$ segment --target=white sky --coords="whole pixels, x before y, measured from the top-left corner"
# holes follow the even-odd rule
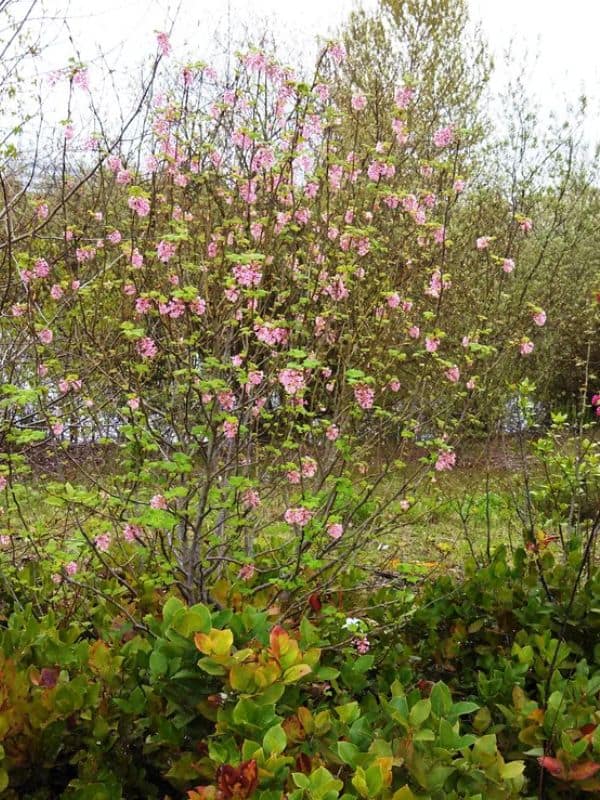
[[[155,44],[154,31],[167,28],[178,7],[177,21],[172,39],[175,48],[193,52],[197,58],[209,60],[217,38],[226,43],[229,27],[235,35],[247,23],[250,31],[263,29],[257,20],[267,20],[269,28],[278,40],[288,42],[290,62],[299,62],[301,55],[315,52],[315,35],[333,33],[358,0],[41,0],[45,14],[55,18],[44,23],[44,35],[54,43],[44,54],[43,63],[48,69],[63,66],[73,51],[69,35],[78,47],[84,61],[92,63],[90,74],[93,83],[93,62],[100,49],[106,54],[108,63],[119,71],[129,72]],[[509,75],[501,57],[513,39],[518,56],[511,69],[521,70],[523,53],[528,52],[530,59],[528,71],[530,89],[546,111],[554,110],[563,118],[567,100],[574,101],[584,91],[591,99],[588,137],[600,141],[600,47],[597,40],[600,27],[600,0],[468,0],[473,18],[480,21],[497,63],[494,87],[500,88]],[[362,6],[373,8],[376,0],[362,0]],[[31,0],[18,0],[23,8]],[[68,20],[68,28],[61,21],[65,15]]]

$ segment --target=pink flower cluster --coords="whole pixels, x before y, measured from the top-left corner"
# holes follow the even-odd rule
[[[365,410],[372,408],[373,406],[375,394],[374,389],[366,384],[357,384],[354,388],[354,395],[357,402],[360,407]]]
[[[436,471],[449,471],[453,469],[456,463],[456,454],[452,451],[442,451],[438,456],[436,461],[434,467]]]
[[[313,512],[303,507],[297,507],[293,508],[288,508],[284,514],[284,518],[287,523],[291,525],[296,525],[300,527],[306,526],[313,516]]]
[[[293,368],[290,368],[279,371],[278,375],[278,379],[288,395],[295,395],[300,392],[305,388],[305,383],[303,371]]]

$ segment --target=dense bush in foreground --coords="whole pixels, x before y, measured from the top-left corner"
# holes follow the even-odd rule
[[[0,632],[0,739],[2,746],[0,781],[6,798],[184,798],[203,800],[231,798],[332,800],[336,798],[429,799],[537,797],[540,779],[547,798],[591,796],[600,789],[600,714],[599,577],[590,577],[572,603],[576,566],[555,562],[548,548],[542,555],[549,598],[540,583],[533,555],[520,549],[509,564],[504,549],[497,552],[491,564],[458,583],[447,577],[435,579],[418,599],[406,589],[381,588],[361,618],[346,618],[344,591],[333,597],[313,597],[304,613],[290,618],[282,605],[260,610],[242,597],[235,587],[221,587],[230,607],[185,606],[176,597],[154,592],[145,608],[129,606],[116,615],[104,599],[79,605],[71,592],[53,614],[34,607],[19,608],[17,599],[2,595],[4,618]],[[348,591],[357,580],[356,570],[347,571]],[[111,577],[105,575],[105,590],[111,593]]]

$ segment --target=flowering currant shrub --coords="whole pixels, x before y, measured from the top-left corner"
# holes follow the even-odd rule
[[[46,542],[58,585],[104,569],[129,586],[140,566],[175,583],[188,601],[210,600],[219,581],[238,577],[245,592],[269,589],[271,598],[302,596],[306,574],[323,587],[333,586],[350,558],[373,539],[386,538],[395,524],[382,513],[392,499],[407,509],[420,481],[455,467],[460,423],[502,358],[525,363],[535,344],[529,337],[547,321],[534,297],[522,330],[512,330],[501,342],[489,324],[473,329],[473,320],[446,328],[448,302],[452,308],[453,276],[448,268],[455,210],[459,210],[469,177],[456,174],[464,136],[459,121],[447,120],[427,142],[411,135],[411,106],[418,101],[410,81],[387,98],[392,123],[378,132],[360,122],[373,100],[359,91],[343,102],[336,90],[336,72],[345,54],[341,44],[328,44],[308,80],[257,49],[242,54],[229,84],[204,63],[173,67],[168,38],[162,34],[157,46],[169,67],[162,90],[144,94],[139,112],[149,121],[128,153],[114,140],[65,129],[64,182],[36,185],[14,199],[6,241],[0,242],[3,261],[1,336],[10,356],[3,361],[2,414],[0,425],[4,551],[17,562],[37,540],[39,525],[32,511],[45,508],[65,535]],[[483,233],[468,245],[468,258],[505,281],[516,265]],[[72,92],[89,92],[87,73],[78,68],[57,77],[69,81]],[[509,219],[510,238],[528,236],[530,219]],[[492,309],[496,298],[491,289],[480,302]],[[392,484],[383,501],[378,490]]]

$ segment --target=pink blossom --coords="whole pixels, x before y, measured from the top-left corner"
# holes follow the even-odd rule
[[[393,119],[392,124],[392,129],[394,133],[399,144],[406,144],[408,140],[408,133],[405,122],[400,119]]]
[[[74,85],[84,90],[89,90],[89,82],[87,69],[83,68],[79,68],[74,71],[72,78]]]
[[[136,396],[135,396],[128,399],[127,404],[130,409],[134,411],[138,410],[140,406],[140,398]]]
[[[370,642],[366,636],[359,636],[361,637],[356,637],[351,641],[359,655],[364,655],[368,653],[370,649]]]
[[[57,437],[61,435],[64,431],[64,424],[59,421],[55,421],[51,426],[51,428],[53,435]]]
[[[427,352],[432,353],[436,352],[439,346],[439,339],[435,337],[426,337],[425,341],[425,345]]]
[[[168,507],[168,502],[165,497],[161,494],[155,494],[150,501],[150,507],[157,510],[166,510]]]
[[[44,278],[48,276],[50,271],[50,268],[47,262],[43,259],[38,259],[35,263],[33,273],[35,277],[40,278]]]
[[[444,226],[441,226],[434,231],[434,239],[435,243],[440,244],[444,243],[446,236],[446,231]]]
[[[402,110],[407,108],[414,96],[414,91],[411,87],[405,86],[400,87],[396,88],[394,95],[394,101],[397,107]]]
[[[263,371],[256,370],[252,370],[248,372],[248,379],[247,384],[250,386],[258,386],[262,381],[264,377]]]
[[[522,340],[519,346],[520,352],[522,356],[526,356],[532,353],[534,349],[534,343],[529,340]]]
[[[71,561],[65,564],[65,571],[70,577],[78,572],[78,566],[77,562],[73,561]]]
[[[133,178],[129,170],[122,169],[117,172],[116,176],[116,180],[117,184],[122,185],[127,185],[132,182]]]
[[[313,515],[313,512],[303,507],[298,507],[294,508],[288,508],[284,514],[284,518],[287,523],[291,525],[296,525],[303,527],[308,524]]]
[[[327,533],[332,539],[337,540],[343,535],[344,529],[342,523],[330,523],[327,527]]]
[[[168,35],[164,32],[158,32],[156,36],[157,42],[158,47],[163,57],[168,57],[171,52],[171,46]]]
[[[532,318],[534,322],[537,326],[542,327],[546,324],[547,316],[544,310],[540,309],[534,313]]]
[[[392,392],[396,393],[400,391],[401,385],[400,381],[396,379],[392,379],[388,384],[389,388]]]
[[[114,155],[109,155],[106,161],[108,168],[113,172],[117,172],[123,168],[121,160],[118,156]]]
[[[491,237],[487,236],[483,236],[476,239],[476,248],[481,251],[487,249],[491,241]]]
[[[442,451],[438,456],[434,467],[436,471],[448,471],[453,469],[455,465],[456,461],[456,454],[451,451]]]
[[[326,429],[325,434],[326,438],[330,441],[334,441],[338,438],[340,433],[339,428],[336,424],[330,424]]]
[[[357,402],[362,409],[366,410],[372,408],[374,401],[375,392],[371,387],[365,384],[357,384],[354,388],[354,395]]]
[[[465,188],[466,182],[462,179],[459,178],[454,181],[453,185],[453,189],[455,193],[459,194],[463,192]]]
[[[335,275],[329,284],[325,287],[324,292],[332,299],[337,302],[347,299],[349,296],[349,292],[341,275]]]
[[[503,260],[502,267],[503,271],[508,274],[512,272],[513,271],[515,267],[515,263],[512,259],[508,258],[507,258]]]
[[[54,284],[50,290],[50,296],[55,300],[59,300],[63,296],[64,292],[60,285]]]
[[[448,380],[453,383],[457,383],[460,378],[460,371],[458,366],[454,365],[445,371],[445,375]]]
[[[262,223],[258,222],[253,222],[250,226],[250,231],[253,239],[258,240],[261,238],[263,231],[263,227]]]
[[[48,329],[43,329],[38,332],[37,336],[40,342],[47,345],[51,343],[53,339],[53,334],[52,330]]]
[[[151,337],[142,337],[137,344],[137,350],[140,355],[144,358],[149,359],[153,359],[157,355],[158,349],[156,344]]]
[[[240,286],[249,288],[258,286],[262,279],[262,273],[260,266],[256,261],[249,264],[239,264],[233,267],[232,271],[236,281]]]
[[[418,339],[420,335],[420,329],[418,326],[414,325],[408,329],[408,334],[410,338],[414,339]]]
[[[49,211],[47,203],[39,203],[36,208],[36,215],[39,220],[43,220],[47,218]]]
[[[224,390],[217,393],[217,399],[222,409],[228,411],[232,411],[235,407],[235,397],[233,393],[229,390]]]
[[[139,540],[143,532],[141,527],[129,523],[124,526],[123,532],[123,537],[126,542],[131,543],[135,541]]]
[[[278,375],[278,379],[284,388],[287,394],[291,395],[295,395],[300,392],[305,388],[305,384],[303,372],[300,370],[290,368],[279,371]]]
[[[189,305],[190,309],[194,314],[198,316],[202,316],[206,311],[206,301],[200,297],[196,297]]]
[[[128,200],[128,204],[129,208],[135,212],[139,217],[145,217],[149,214],[150,208],[150,202],[146,198],[138,196],[131,196]]]
[[[466,388],[470,391],[472,391],[475,387],[476,385],[474,380],[473,379],[469,379],[466,383]]]
[[[253,578],[256,571],[254,564],[244,564],[240,569],[238,573],[238,577],[242,580],[249,581]]]
[[[172,243],[161,240],[158,244],[156,248],[157,256],[161,262],[168,263],[171,258],[175,255],[176,251],[176,245]]]
[[[303,477],[308,478],[313,478],[317,471],[317,463],[314,458],[309,457],[305,457],[301,459],[301,465],[302,473]]]
[[[142,268],[144,261],[142,254],[139,252],[138,248],[134,248],[131,254],[130,260],[132,267],[138,269]]]
[[[526,233],[530,232],[532,230],[533,226],[532,220],[528,218],[523,218],[519,223],[520,230]]]
[[[439,129],[434,133],[433,138],[434,145],[439,148],[443,148],[446,147],[452,143],[454,136],[452,127],[446,126]]]
[[[352,109],[356,111],[363,111],[367,104],[367,99],[365,95],[361,93],[353,95],[351,101]]]
[[[261,500],[258,492],[254,489],[249,488],[244,491],[242,495],[242,503],[246,509],[252,509],[257,507],[261,504]]]
[[[230,440],[235,438],[237,434],[239,424],[237,419],[226,420],[223,424],[223,433],[225,437]]]
[[[84,263],[89,260],[93,259],[96,253],[95,249],[91,247],[86,247],[82,248],[76,248],[76,258],[79,263]]]
[[[410,507],[410,501],[406,499],[401,499],[399,505],[401,510],[404,511],[408,511]]]
[[[135,311],[138,316],[146,314],[151,310],[152,306],[152,299],[145,297],[138,297],[135,302]]]
[[[111,542],[111,535],[107,532],[96,536],[94,540],[97,550],[101,552],[106,552],[110,548]]]
[[[0,491],[4,490],[8,483],[7,479],[4,475],[0,475]]]
[[[342,63],[346,58],[346,50],[344,45],[340,42],[334,42],[329,45],[328,51],[336,64]]]

